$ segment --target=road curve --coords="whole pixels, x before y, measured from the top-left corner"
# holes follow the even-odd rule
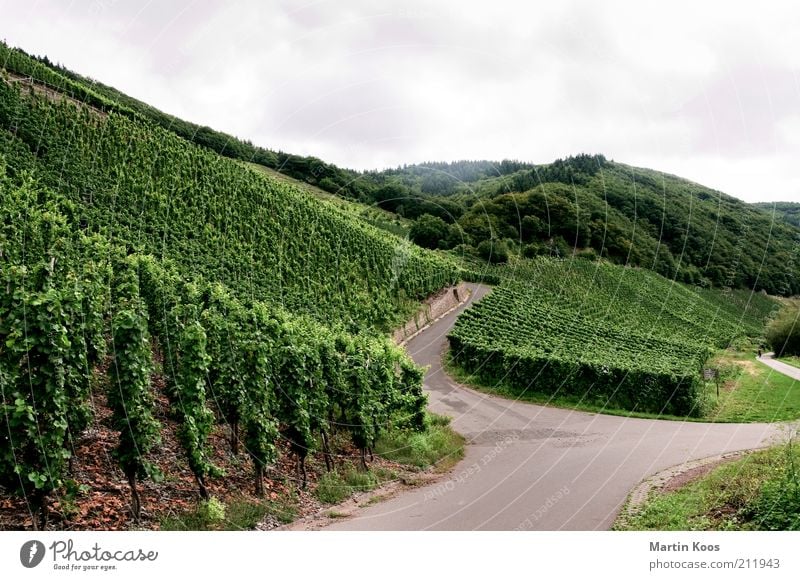
[[[602,530],[610,528],[629,491],[641,480],[668,467],[717,454],[760,447],[782,438],[787,428],[768,424],[715,424],[637,419],[559,409],[499,398],[479,393],[454,383],[442,370],[441,355],[447,344],[446,336],[460,312],[488,292],[485,286],[471,285],[471,299],[407,343],[407,351],[418,364],[430,366],[425,379],[432,411],[452,417],[452,426],[467,438],[466,457],[444,479],[359,511],[357,516],[336,523],[325,529],[354,530]]]
[[[788,376],[796,380],[800,381],[800,368],[788,364],[773,358],[774,353],[765,353],[761,357],[757,357],[759,361],[780,373]]]

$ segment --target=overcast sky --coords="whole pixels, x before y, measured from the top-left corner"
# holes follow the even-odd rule
[[[0,1],[0,34],[7,42],[66,65],[180,117],[231,133],[266,147],[315,156],[348,168],[367,169],[438,160],[510,158],[539,163],[579,152],[602,153],[615,160],[674,173],[750,201],[800,201],[800,6],[789,3],[643,2],[401,1],[261,1],[223,2],[176,0]]]

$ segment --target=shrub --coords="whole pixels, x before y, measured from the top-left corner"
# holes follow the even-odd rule
[[[775,319],[771,321],[767,328],[766,339],[768,343],[777,356],[790,356],[788,355],[800,356],[800,306],[793,304],[783,308],[778,314]]]

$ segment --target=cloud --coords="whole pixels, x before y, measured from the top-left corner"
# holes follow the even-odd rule
[[[800,9],[786,4],[751,7],[734,3],[718,6],[683,1],[522,3],[503,0],[422,2],[247,1],[236,3],[176,0],[140,4],[103,0],[82,4],[46,0],[34,4],[0,2],[6,40],[110,84],[178,116],[238,135],[268,147],[317,156],[344,166],[363,169],[434,160],[513,158],[542,163],[577,152],[600,152],[621,161],[673,172],[746,199],[800,199],[794,167],[800,148],[795,130],[800,116],[799,52],[794,39]]]

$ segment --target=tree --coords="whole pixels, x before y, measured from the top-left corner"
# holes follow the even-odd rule
[[[491,263],[504,263],[508,261],[509,253],[509,248],[505,241],[501,240],[485,240],[479,244],[478,248],[477,248],[479,256]]]
[[[774,320],[767,326],[766,337],[768,343],[777,356],[800,356],[800,305],[793,304],[783,308]]]
[[[438,248],[440,240],[447,238],[449,231],[448,225],[440,218],[429,214],[423,214],[412,226],[410,230],[410,238],[418,245],[431,249]]]
[[[537,217],[533,215],[527,215],[522,218],[521,227],[521,237],[523,241],[527,242],[539,237],[542,233],[546,233],[547,229],[546,225]]]
[[[381,187],[373,194],[373,198],[376,204],[389,211],[396,211],[401,204],[407,201],[409,193],[402,185],[391,183]]]

